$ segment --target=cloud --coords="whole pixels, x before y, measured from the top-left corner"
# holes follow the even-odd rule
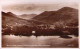
[[[31,3],[36,4],[52,4],[55,3],[53,4],[58,3],[78,3],[80,1],[78,0],[18,0],[20,1],[14,0],[2,0],[1,4],[2,2],[2,5],[6,5],[15,4],[27,4]]]
[[[8,0],[6,1],[2,0],[3,4],[2,9],[2,11],[9,12],[9,11],[14,13],[17,14],[24,14],[28,13],[26,14],[34,13],[38,14],[44,11],[54,11],[66,6],[78,9],[78,0],[46,0],[48,1],[44,0],[34,0],[36,1],[30,0],[25,1],[27,0],[18,0],[20,1],[12,0]],[[3,3],[3,1],[4,1],[4,2]],[[16,2],[15,3],[15,1],[16,1]],[[45,3],[45,1],[46,1],[46,2]],[[9,3],[8,4],[8,2],[9,2]],[[4,3],[5,3],[5,4],[4,5]]]

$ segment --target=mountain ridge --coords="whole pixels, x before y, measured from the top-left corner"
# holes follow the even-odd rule
[[[45,11],[42,13],[34,17],[33,19],[36,20],[44,22],[47,22],[48,24],[51,23],[49,24],[54,23],[59,21],[63,21],[61,22],[65,21],[66,22],[67,21],[68,22],[71,20],[76,20],[74,21],[78,20],[78,10],[70,7],[64,7],[56,11]],[[69,20],[69,21],[68,21],[68,20]]]

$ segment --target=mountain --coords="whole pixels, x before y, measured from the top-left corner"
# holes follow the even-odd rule
[[[10,12],[7,13],[3,12],[2,13],[2,26],[12,27],[10,26],[14,27],[12,26],[20,26],[27,25],[31,25],[30,21],[29,23],[28,20],[23,19],[19,18],[14,14]]]
[[[40,24],[44,24],[41,22],[36,21],[25,19],[21,18],[14,14],[10,12],[7,13],[3,12],[2,13],[2,27],[11,27],[20,26],[18,27],[25,26],[30,26],[30,27],[35,25],[35,26]],[[32,15],[34,15],[33,13]]]
[[[21,18],[14,14],[10,12],[7,13],[3,12],[2,13],[2,24],[3,28],[5,26],[11,27],[12,26],[22,26],[26,25],[27,26],[31,26],[35,25],[36,27],[36,25],[45,24],[50,24],[51,25],[52,24],[58,26],[64,25],[67,24],[67,25],[70,24],[75,24],[76,23],[77,25],[78,19],[78,10],[73,8],[68,7],[64,7],[56,11],[45,11],[42,13],[36,16],[33,16],[36,14],[32,14],[30,18],[31,20]],[[26,17],[27,15],[27,17],[31,15],[24,14],[21,16]],[[32,17],[33,17],[33,18],[32,19]]]
[[[31,19],[37,15],[35,14],[24,14],[17,17],[19,17],[20,18],[29,20],[27,19]]]
[[[56,11],[45,11],[42,13],[34,17],[33,19],[39,21],[44,22],[48,24],[58,24],[62,23],[60,24],[75,22],[73,21],[78,21],[78,10],[70,7],[64,7]]]

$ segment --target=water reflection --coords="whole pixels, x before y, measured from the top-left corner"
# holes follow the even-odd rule
[[[15,35],[10,34],[10,37],[15,37]]]
[[[37,37],[33,35],[31,36],[23,36],[19,37],[21,36],[9,35],[3,35],[2,38],[3,42],[2,40],[2,46],[5,47],[10,47],[5,45],[51,45],[49,46],[36,46],[36,47],[40,48],[41,47],[47,47],[45,48],[49,47],[48,48],[54,47],[52,48],[59,47],[78,47],[78,37],[72,36],[74,35],[68,35],[74,38],[69,39],[59,38],[59,36],[39,36]],[[25,46],[26,47],[29,48],[30,47],[34,48],[35,46]],[[67,46],[69,45],[74,45],[72,46]],[[19,46],[22,47],[24,47],[24,46]],[[20,47],[18,46],[16,46],[16,47]],[[9,46],[12,47],[14,46]],[[14,43],[14,41],[15,41],[15,42]]]
[[[37,37],[33,35],[31,36],[29,37],[33,39],[34,39],[38,38]]]

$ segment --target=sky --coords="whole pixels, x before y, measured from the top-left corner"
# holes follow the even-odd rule
[[[35,13],[33,14],[38,14],[44,11],[54,11],[59,9],[63,7],[67,7],[65,6],[74,8],[78,9],[78,4],[79,0],[3,0],[1,1],[2,7],[2,11],[8,12],[12,12],[19,15],[22,14],[30,14]]]

